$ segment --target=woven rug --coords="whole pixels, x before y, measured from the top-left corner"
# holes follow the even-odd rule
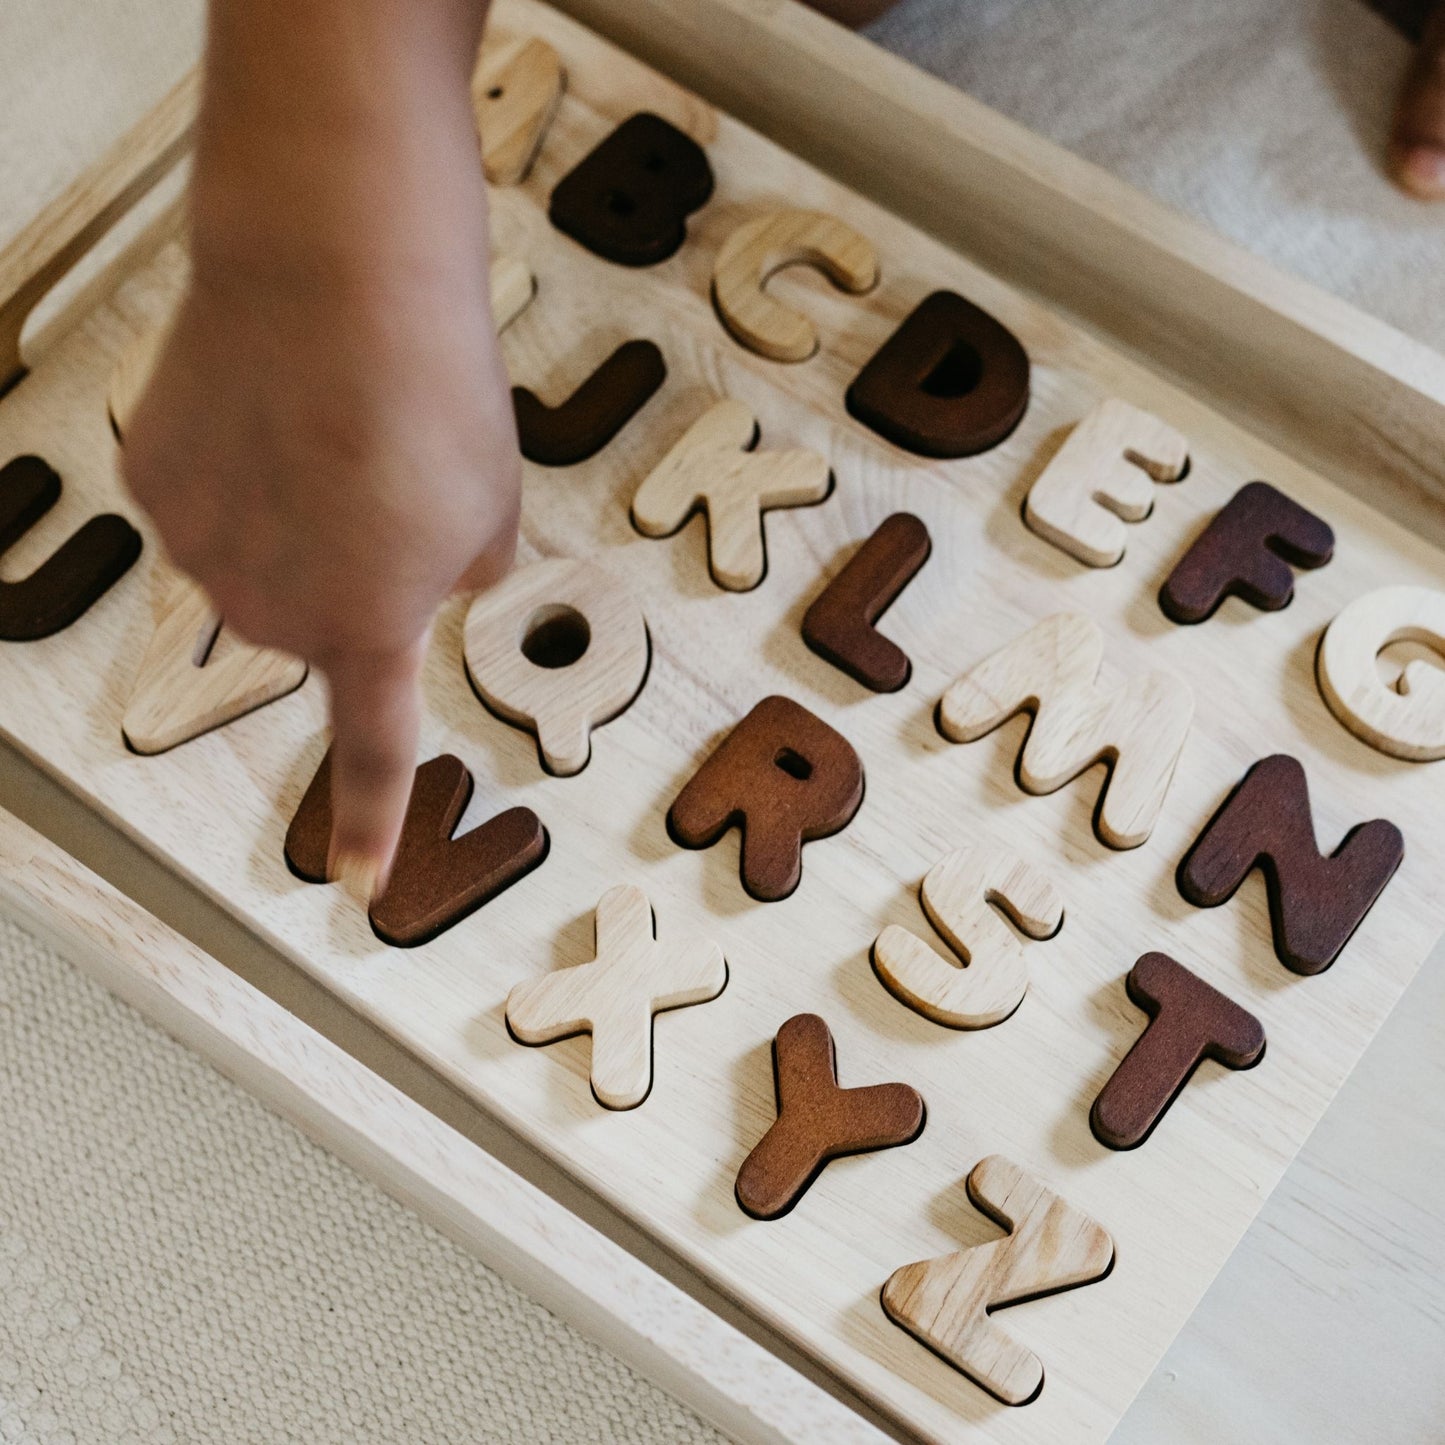
[[[868,33],[916,63],[1264,256],[1445,351],[1445,286],[1439,284],[1445,245],[1445,207],[1412,201],[1390,185],[1381,167],[1392,107],[1411,47],[1386,20],[1355,0],[904,0]]]
[[[697,1417],[465,1253],[158,1030],[13,921],[0,919],[0,1440],[9,1445],[374,1445],[424,1445],[428,1442],[695,1442],[720,1440]]]

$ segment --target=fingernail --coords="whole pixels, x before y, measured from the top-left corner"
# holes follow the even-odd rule
[[[1396,168],[1398,181],[1408,192],[1425,199],[1445,199],[1445,150],[1435,146],[1413,145],[1402,147],[1397,154]]]
[[[346,853],[338,856],[331,870],[332,880],[340,883],[365,906],[369,906],[377,890],[379,869],[375,859],[363,855]]]

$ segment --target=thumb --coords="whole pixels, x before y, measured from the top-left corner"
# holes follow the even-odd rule
[[[395,652],[342,652],[317,661],[329,683],[333,739],[331,753],[332,832],[327,875],[349,885],[369,901],[384,888],[391,870],[412,787],[420,723],[419,675],[430,635],[424,635],[413,644]]]

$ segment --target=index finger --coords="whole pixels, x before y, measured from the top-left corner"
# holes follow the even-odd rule
[[[413,783],[420,724],[419,676],[428,638],[424,636],[410,646],[394,652],[338,653],[318,663],[328,678],[333,736],[331,753],[332,833],[328,865],[328,876],[346,883],[369,900],[384,888],[393,863]]]

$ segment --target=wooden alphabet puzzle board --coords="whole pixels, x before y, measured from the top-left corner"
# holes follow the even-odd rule
[[[592,733],[590,761],[571,777],[543,771],[535,737],[482,707],[463,668],[464,598],[443,610],[427,666],[421,759],[454,752],[476,782],[462,830],[520,804],[535,810],[551,839],[544,862],[465,920],[416,949],[387,948],[343,889],[302,883],[282,860],[286,829],[327,747],[320,680],[157,757],[127,751],[120,724],[169,589],[150,532],[140,562],[71,627],[41,642],[0,644],[0,725],[9,739],[356,1008],[920,1439],[1082,1442],[1107,1436],[1445,926],[1439,764],[1398,761],[1362,743],[1332,717],[1314,679],[1320,634],[1348,603],[1389,583],[1441,588],[1445,557],[1347,494],[534,0],[501,0],[494,35],[545,39],[561,56],[568,88],[526,181],[493,191],[495,246],[530,265],[538,291],[502,337],[511,379],[555,406],[626,340],[651,339],[666,358],[666,382],[591,461],[526,471],[522,558],[585,558],[625,584],[647,621],[651,662],[636,701]],[[939,734],[934,709],[957,677],[1043,620],[1064,612],[1090,618],[1103,635],[1103,687],[1158,669],[1188,682],[1195,713],[1151,837],[1129,852],[1105,846],[1093,827],[1102,767],[1046,797],[1022,792],[1014,776],[1025,720],[961,744]],[[879,1296],[895,1270],[1002,1237],[969,1199],[965,1178],[1001,1155],[1112,1239],[1114,1268],[1098,1282],[995,1314],[993,1323],[1043,1363],[1042,1393],[1011,1409],[891,1320]],[[1202,911],[1179,896],[1175,868],[1250,765],[1281,751],[1303,762],[1323,852],[1366,819],[1387,818],[1404,834],[1405,860],[1332,968],[1303,978],[1277,961],[1262,876],[1254,872],[1229,904]],[[742,716],[771,693],[793,699],[846,737],[863,762],[866,794],[850,824],[804,847],[801,885],[781,902],[758,903],[740,886],[738,832],[701,851],[677,846],[665,825],[673,800]],[[643,890],[661,943],[710,939],[727,960],[724,991],[654,1019],[651,1090],[639,1108],[609,1112],[593,1097],[588,1036],[528,1048],[508,1034],[504,1010],[513,987],[594,958],[593,910],[617,887]],[[35,452],[62,475],[62,501],[2,558],[0,578],[23,577],[90,515],[116,509],[145,526],[121,491],[105,396],[119,358],[173,306],[185,265],[171,247],[98,307],[0,403],[0,461]],[[1021,425],[1001,444],[965,460],[933,462],[892,447],[844,410],[847,387],[920,300],[952,289],[1010,327],[1032,361],[1032,398]],[[909,1008],[874,974],[870,946],[892,924],[944,950],[918,899],[925,873],[963,847],[1014,855],[1046,877],[1063,902],[1063,927],[1049,940],[1018,936],[1030,984],[1020,1006],[995,1027],[958,1031]],[[628,516],[638,486],[712,404],[728,397],[753,412],[764,448],[808,448],[826,457],[835,482],[825,501],[765,516],[766,575],[753,591],[724,591],[713,578],[701,519],[666,540],[641,535]],[[737,1170],[775,1119],[772,1039],[799,1013],[827,1022],[842,1087],[904,1082],[923,1096],[927,1122],[914,1142],[831,1161],[786,1215],[755,1220],[735,1200]],[[662,115],[705,147],[717,184],[673,258],[636,271],[593,256],[548,224],[552,188],[613,127],[643,109]],[[1201,1067],[1143,1147],[1112,1152],[1090,1132],[1090,1106],[1147,1022],[1124,986],[1135,960],[1155,950],[1175,958],[1261,1021],[1269,1044],[1257,1068]],[[1186,477],[1158,484],[1116,567],[1087,568],[1023,524],[1024,496],[1073,427],[1111,397],[1146,410],[1188,441]],[[768,291],[816,323],[820,348],[806,362],[775,362],[740,346],[717,320],[710,294],[714,260],[737,227],[783,205],[836,216],[877,249],[879,284],[856,296],[801,268],[773,278]],[[1159,586],[1211,516],[1252,479],[1265,479],[1332,525],[1337,543],[1328,566],[1298,573],[1291,606],[1263,613],[1234,598],[1200,626],[1178,627],[1159,610]],[[879,625],[913,664],[900,691],[872,693],[804,645],[802,615],[865,538],[897,511],[923,520],[933,551]],[[1101,1244],[1093,1237],[1078,1278],[1098,1276]],[[1016,1173],[997,1163],[980,1173],[997,1190]]]

